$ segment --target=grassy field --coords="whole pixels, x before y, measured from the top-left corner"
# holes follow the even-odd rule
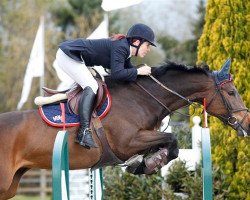
[[[38,196],[28,196],[18,195],[10,199],[13,200],[40,200],[40,197]],[[51,197],[47,197],[46,200],[52,200],[52,198]]]

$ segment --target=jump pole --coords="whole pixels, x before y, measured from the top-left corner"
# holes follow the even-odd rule
[[[202,168],[203,186],[203,200],[212,200],[213,198],[212,178],[212,166],[211,151],[211,147],[210,134],[207,121],[206,103],[206,99],[204,97],[204,128],[202,128],[202,135],[201,139],[202,149]]]
[[[104,169],[100,168],[96,170],[93,170],[89,169],[89,199],[92,200],[103,200],[103,170]]]
[[[69,183],[69,168],[68,147],[68,134],[66,130],[65,121],[65,108],[63,103],[59,103],[62,111],[61,120],[63,124],[63,130],[58,132],[54,143],[52,159],[52,192],[53,200],[70,200]]]
[[[52,165],[52,178],[53,196],[53,200],[70,200],[69,185],[69,170],[68,149],[68,135],[67,131],[59,131],[57,134],[55,141],[53,150]],[[66,188],[66,193],[65,191]]]

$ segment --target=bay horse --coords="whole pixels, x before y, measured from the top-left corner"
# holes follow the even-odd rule
[[[137,154],[141,155],[149,152],[153,155],[157,155],[163,149],[167,149],[163,163],[158,163],[159,165],[166,164],[171,160],[178,156],[178,149],[176,139],[172,133],[162,133],[158,131],[162,119],[176,110],[193,102],[197,102],[201,105],[205,97],[207,101],[207,112],[216,117],[236,130],[240,136],[250,136],[250,115],[233,83],[232,78],[229,72],[231,62],[228,60],[219,71],[211,71],[207,68],[189,67],[183,65],[170,62],[158,67],[152,68],[152,77],[138,77],[137,82],[127,83],[117,83],[110,81],[108,77],[106,82],[112,97],[112,106],[110,111],[102,121],[108,143],[113,153],[120,161],[124,162]],[[4,113],[0,114],[0,196],[0,200],[12,198],[15,195],[20,179],[25,172],[32,168],[51,169],[52,165],[52,154],[55,137],[60,129],[49,125],[43,121],[36,109],[35,110],[19,111]],[[94,139],[100,148],[95,148],[87,149],[82,147],[74,142],[77,127],[72,127],[67,129],[69,136],[69,151],[70,169],[77,169],[92,168],[99,160],[103,151],[100,141],[94,133]],[[139,174],[143,173],[148,175],[145,160],[142,160],[133,172]]]

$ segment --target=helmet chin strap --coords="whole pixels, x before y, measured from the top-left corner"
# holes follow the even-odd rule
[[[139,51],[140,46],[144,43],[142,42],[146,42],[145,41],[144,39],[140,39],[142,40],[138,40],[140,41],[139,45],[134,45],[131,41],[131,44],[130,45],[136,48],[136,51],[135,56],[137,56]]]

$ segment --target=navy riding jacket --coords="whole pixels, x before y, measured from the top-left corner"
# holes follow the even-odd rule
[[[107,69],[111,69],[111,75],[112,79],[122,81],[135,81],[137,77],[137,71],[136,66],[132,65],[129,57],[130,53],[130,46],[126,38],[120,40],[112,41],[110,38],[106,39],[87,39],[79,38],[81,39],[70,40],[60,43],[59,47],[63,52],[71,58],[75,60],[80,62],[84,61],[87,66],[94,66],[94,65],[98,66],[100,65]]]

